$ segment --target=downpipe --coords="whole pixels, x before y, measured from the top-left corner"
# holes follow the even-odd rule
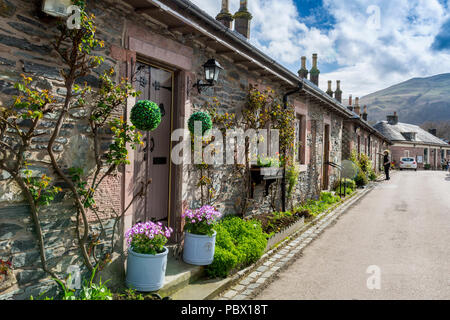
[[[284,161],[283,166],[283,171],[281,184],[282,208],[282,212],[286,212],[286,152],[287,152],[286,148],[283,148],[282,152],[283,152]],[[299,93],[302,89],[303,91],[303,81],[302,81],[298,83],[298,87],[294,90],[287,92],[283,97],[283,109],[286,110],[288,106],[288,97],[294,94]]]

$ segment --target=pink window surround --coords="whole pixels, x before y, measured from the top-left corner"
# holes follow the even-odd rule
[[[307,145],[307,137],[310,132],[311,134],[311,124],[309,120],[308,111],[308,105],[303,102],[298,100],[294,100],[294,104],[296,117],[300,117],[301,121],[301,141],[304,142],[304,145],[300,152],[302,156],[303,161],[300,162],[301,167],[301,171],[306,171],[306,167],[310,162],[310,146]]]

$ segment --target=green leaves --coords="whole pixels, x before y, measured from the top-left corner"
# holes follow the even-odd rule
[[[260,222],[255,220],[245,221],[238,217],[225,217],[216,227],[217,234],[214,260],[212,264],[206,267],[206,271],[209,276],[216,277],[226,277],[232,270],[244,268],[259,259],[262,255],[267,245],[266,235],[262,230]]]
[[[139,234],[134,236],[132,241],[131,246],[134,252],[142,254],[146,254],[155,255],[164,252],[164,246],[167,242],[167,238],[163,235],[159,234],[155,235],[154,238],[150,240],[145,234]]]
[[[28,188],[33,198],[36,205],[44,205],[46,206],[51,204],[57,194],[63,190],[59,187],[49,185],[53,179],[44,174],[38,178],[32,176],[33,172],[29,170],[27,165],[25,162],[25,170],[22,171],[25,176],[24,181]]]
[[[145,131],[151,131],[157,128],[161,121],[161,112],[159,106],[155,103],[151,101],[146,100],[138,101],[131,111],[130,119],[133,124],[137,129]]]
[[[202,126],[202,135],[204,135],[204,133],[212,128],[212,120],[210,114],[206,112],[199,111],[194,113],[190,116],[190,117],[188,121],[188,128],[191,133],[194,134],[195,126],[195,122],[201,122]]]
[[[130,142],[132,149],[136,149],[137,144],[143,144],[142,139],[141,133],[136,130],[135,126],[131,126],[126,123],[122,118],[118,119],[113,119],[110,123],[110,128],[114,135],[114,139],[113,143],[109,146],[109,150],[106,155],[107,163],[112,164],[118,165],[125,164],[130,164],[130,161],[128,159],[128,155],[127,144]]]

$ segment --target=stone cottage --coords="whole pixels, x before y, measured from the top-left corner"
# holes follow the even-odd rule
[[[102,210],[101,217],[89,216],[91,233],[100,230],[100,221],[108,236],[115,230],[114,215],[130,207],[117,229],[118,238],[110,266],[107,270],[117,283],[123,283],[124,269],[124,253],[123,232],[137,221],[152,220],[164,222],[175,230],[171,243],[179,243],[182,239],[182,212],[201,203],[198,187],[200,172],[191,164],[176,165],[171,160],[171,150],[176,141],[171,141],[171,134],[175,129],[186,128],[189,116],[217,97],[219,105],[218,112],[239,115],[245,103],[250,85],[273,89],[275,95],[295,108],[296,152],[295,158],[300,170],[298,183],[290,200],[290,206],[319,195],[321,190],[330,190],[340,175],[329,163],[340,164],[343,157],[343,129],[347,123],[353,123],[370,132],[375,139],[379,136],[363,121],[352,119],[356,115],[340,103],[341,88],[336,89],[336,100],[319,88],[318,56],[314,54],[311,69],[306,70],[306,57],[302,57],[302,65],[298,75],[291,72],[249,43],[251,31],[251,15],[247,9],[247,1],[242,1],[239,11],[233,16],[228,9],[228,1],[223,1],[222,10],[215,19],[187,0],[102,0],[88,2],[88,10],[96,15],[97,33],[105,42],[105,47],[94,52],[105,57],[105,64],[82,80],[98,87],[98,75],[110,67],[115,67],[118,78],[127,77],[142,94],[138,99],[150,99],[161,107],[162,121],[157,130],[143,133],[145,144],[137,150],[129,150],[130,165],[124,166],[102,183],[95,196],[96,203]],[[0,103],[8,106],[17,92],[13,86],[22,73],[33,77],[36,86],[47,89],[57,97],[61,97],[66,93],[59,70],[62,64],[52,48],[51,41],[57,34],[56,19],[42,11],[42,1],[0,0]],[[0,299],[26,299],[48,289],[54,290],[54,284],[41,269],[41,259],[29,211],[18,187],[6,172],[0,170],[0,258],[12,260],[16,278],[6,290],[0,293]],[[40,209],[39,220],[42,227],[45,253],[49,268],[62,277],[66,277],[70,266],[83,264],[75,239],[76,220],[73,202],[63,193],[48,206]],[[89,157],[89,127],[77,121],[80,115],[71,113],[67,119],[55,145],[60,161],[69,166],[83,167],[88,172],[93,168],[93,159]],[[242,181],[231,175],[232,168],[213,166],[210,178],[216,194],[213,204],[226,214],[236,213],[243,206]],[[47,131],[55,125],[55,115],[47,114],[39,128],[42,135],[33,141],[29,162],[34,175],[54,175],[44,164],[48,158],[45,145],[49,138]],[[274,209],[264,184],[255,185],[254,193],[244,214],[263,212]],[[214,58],[223,68],[215,85],[204,87],[204,63]],[[151,180],[147,194],[130,205],[131,200],[140,190],[139,186]],[[109,242],[94,238],[91,243],[99,253],[109,248]],[[136,100],[130,99],[122,114],[125,120],[129,119],[130,111]],[[67,1],[55,1],[63,6],[62,12]],[[275,200],[279,208],[280,197],[276,196]],[[371,149],[382,146],[369,144]]]
[[[352,118],[344,121],[343,136],[342,146],[343,148],[343,159],[349,159],[353,149],[359,154],[366,154],[372,162],[374,171],[377,172],[382,171],[383,159],[383,151],[388,149],[392,143],[387,137],[367,122],[368,116],[367,106],[365,104],[361,113],[358,96],[355,99],[355,104],[353,105],[352,97],[350,94],[349,99],[348,108],[353,114]]]
[[[400,162],[400,158],[405,157],[413,157],[417,163],[417,169],[424,169],[427,163],[433,171],[442,169],[441,163],[442,159],[447,160],[446,155],[450,149],[449,144],[435,136],[435,131],[428,132],[416,125],[399,122],[399,118],[396,112],[392,115],[388,115],[386,121],[380,121],[373,126],[394,143],[391,147],[391,161],[395,161],[395,165],[398,169]]]

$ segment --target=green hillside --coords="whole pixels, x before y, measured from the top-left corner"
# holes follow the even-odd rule
[[[386,119],[386,115],[397,111],[400,121],[419,125],[427,121],[450,121],[450,73],[424,78],[415,78],[368,95],[361,98],[361,104],[368,106],[369,121],[372,122]]]

